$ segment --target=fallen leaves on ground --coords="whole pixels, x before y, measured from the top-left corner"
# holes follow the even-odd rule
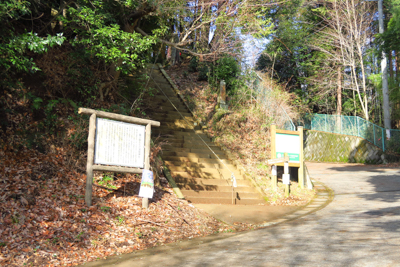
[[[182,240],[224,231],[235,231],[239,228],[246,229],[247,225],[233,227],[224,224],[211,217],[184,200],[177,199],[164,176],[160,178],[161,187],[156,189],[148,209],[142,209],[142,200],[138,195],[140,184],[140,177],[133,175],[115,175],[108,186],[117,189],[108,189],[104,186],[93,186],[93,206],[87,208],[84,197],[85,193],[86,175],[66,168],[62,154],[42,154],[34,150],[25,149],[18,152],[0,150],[0,181],[1,185],[0,192],[0,263],[4,266],[71,266],[113,255],[131,252]],[[100,180],[102,174],[98,173],[95,183]]]

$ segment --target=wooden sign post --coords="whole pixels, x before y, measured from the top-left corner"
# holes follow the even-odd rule
[[[284,153],[284,172],[283,176],[282,181],[285,186],[285,197],[289,197],[290,191],[290,182],[289,165],[289,158],[288,153]]]
[[[87,171],[85,201],[88,206],[92,206],[92,195],[93,171],[105,171],[127,173],[142,173],[143,169],[150,170],[150,156],[151,126],[160,126],[160,122],[132,117],[113,113],[84,108],[79,108],[78,114],[83,114],[90,115],[89,126],[88,144]],[[141,207],[148,208],[148,198],[143,198]]]
[[[275,190],[277,187],[276,166],[285,166],[285,162],[284,157],[286,152],[288,158],[287,163],[287,167],[298,167],[298,180],[300,188],[304,189],[304,166],[303,143],[303,127],[298,127],[298,131],[292,131],[276,129],[276,125],[271,125],[271,159],[267,161],[269,165],[272,165],[272,186]]]
[[[284,163],[285,159],[283,158],[274,158],[276,159],[271,159],[267,160],[267,164],[270,165],[272,165],[272,173],[271,171],[272,177],[272,186],[275,191],[277,188],[277,164],[280,163]]]

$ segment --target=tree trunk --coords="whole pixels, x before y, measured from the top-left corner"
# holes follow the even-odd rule
[[[389,51],[388,55],[389,67],[389,75],[392,80],[394,77],[393,65],[392,58],[392,51]]]
[[[399,60],[400,60],[399,56],[399,52],[395,51],[395,56],[396,72],[396,78],[397,78],[400,72],[399,71],[399,64],[400,66],[399,62],[400,64]]]
[[[336,114],[340,116],[342,113],[342,70],[340,66],[337,69],[337,109]]]
[[[165,63],[166,59],[166,52],[167,46],[164,44],[160,44],[160,55],[162,63],[163,64]]]

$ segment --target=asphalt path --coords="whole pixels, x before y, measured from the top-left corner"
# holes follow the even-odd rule
[[[155,266],[159,265],[164,266],[400,266],[400,170],[396,168],[385,168],[373,166],[342,164],[325,164],[307,163],[312,179],[326,185],[334,191],[333,201],[325,207],[305,216],[257,230],[236,234],[220,235],[176,244],[160,249],[151,249],[117,257],[91,266],[116,266],[120,267]]]

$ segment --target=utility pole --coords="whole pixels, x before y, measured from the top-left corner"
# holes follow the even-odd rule
[[[391,120],[390,111],[389,93],[388,84],[388,80],[387,59],[386,54],[383,50],[382,53],[382,59],[381,63],[382,77],[382,88],[383,100],[384,126],[386,129],[388,139],[390,137]],[[383,0],[378,0],[379,23],[379,33],[382,34],[384,33],[383,10]]]
[[[386,54],[383,50],[382,53],[381,67],[382,77],[382,86],[383,104],[384,126],[386,129],[386,135],[389,140],[390,138],[391,121],[390,110],[389,93],[388,84],[388,80],[387,59]],[[379,33],[382,34],[384,33],[383,10],[383,0],[377,0],[378,2],[379,25]],[[369,1],[377,1],[375,0],[366,0]]]
[[[387,72],[388,74],[387,65],[387,58],[386,54],[383,50],[382,53],[381,67],[382,77],[382,86],[383,104],[384,126],[385,129],[386,127],[386,135],[389,140],[390,138],[391,121],[390,110],[389,94],[388,83],[388,77]],[[378,1],[379,26],[379,33],[382,34],[384,33],[383,10],[383,0],[366,0],[369,1]]]

